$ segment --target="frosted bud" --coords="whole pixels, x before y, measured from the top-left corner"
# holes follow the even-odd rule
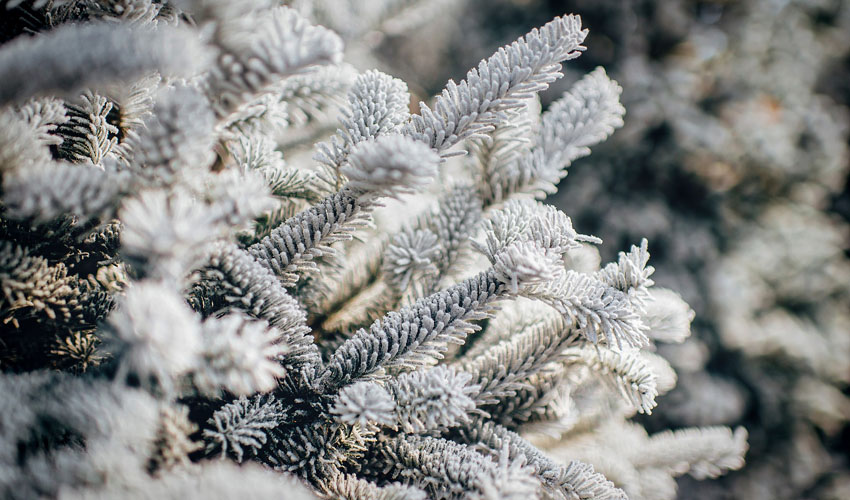
[[[390,394],[378,384],[371,382],[358,382],[342,389],[337,397],[335,405],[331,408],[331,412],[341,422],[353,425],[358,424],[362,427],[366,427],[370,424],[387,425],[392,425],[396,420],[394,412],[395,404]]]
[[[456,371],[445,366],[438,366],[431,369],[411,372],[400,375],[389,387],[396,400],[398,419],[406,432],[420,433],[424,431],[450,427],[465,421],[469,412],[475,409],[475,404],[470,395],[478,390],[478,386],[469,384],[472,376],[468,373]]]
[[[406,290],[413,275],[418,271],[428,272],[435,271],[434,262],[440,249],[437,237],[434,233],[426,229],[419,229],[414,231],[403,231],[395,236],[385,252],[384,265],[384,272],[388,274],[390,283],[399,291]]]
[[[349,157],[349,163],[342,167],[342,172],[349,180],[347,186],[358,192],[380,195],[393,195],[423,187],[427,181],[436,175],[439,156],[424,144],[400,135],[393,134],[362,142],[354,146]]]
[[[279,338],[264,322],[253,321],[240,314],[232,314],[219,319],[213,317],[203,323],[204,346],[202,352],[203,361],[194,375],[195,384],[202,391],[208,394],[217,394],[222,388],[236,395],[249,395],[259,392],[267,392],[277,387],[277,380],[286,374],[278,360],[287,350],[285,345],[278,343]]]
[[[139,283],[130,288],[107,320],[115,338],[121,357],[122,370],[132,372],[139,376],[143,385],[154,379],[165,387],[169,387],[174,377],[186,373],[195,366],[201,346],[200,324],[195,314],[175,290],[160,283],[147,281]]]
[[[695,315],[693,311],[680,295],[671,290],[662,288],[652,288],[650,292],[649,299],[645,301],[644,311],[641,315],[644,323],[649,327],[648,335],[656,341],[675,343],[680,343],[690,336],[690,325]]]
[[[527,238],[534,240],[544,248],[549,249],[560,254],[577,249],[581,247],[581,241],[596,243],[602,243],[599,239],[592,236],[578,234],[574,229],[570,218],[563,212],[552,206],[536,203],[536,216],[531,219],[528,230]]]
[[[496,255],[492,266],[498,279],[509,286],[513,293],[517,293],[522,286],[540,284],[554,279],[563,269],[559,256],[546,252],[534,242],[526,241],[510,245]]]

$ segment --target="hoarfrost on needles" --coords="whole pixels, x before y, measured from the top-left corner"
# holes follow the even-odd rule
[[[534,200],[554,191],[570,165],[624,124],[619,85],[597,68],[540,116],[535,96],[561,76],[561,64],[582,55],[586,33],[578,16],[559,17],[502,48],[413,114],[407,84],[375,69],[355,76],[351,66],[341,65],[344,41],[331,30],[313,23],[334,1],[291,2],[291,6],[212,0],[14,4],[62,25],[0,45],[0,105],[0,167],[3,203],[0,272],[3,317],[0,437],[0,496],[16,499],[39,495],[76,497],[209,495],[272,498],[284,490],[298,498],[621,499],[639,489],[621,481],[647,469],[661,487],[644,498],[672,498],[671,477],[684,473],[712,477],[742,465],[746,434],[719,428],[687,430],[641,438],[639,447],[586,454],[580,444],[639,427],[626,420],[636,411],[649,413],[676,379],[670,364],[641,348],[685,340],[693,314],[673,291],[654,291],[646,239],[600,270],[589,247],[602,241],[580,233],[566,213]],[[542,452],[520,433],[548,429],[559,453]],[[376,23],[413,2],[387,2],[371,19]],[[627,473],[606,479],[607,466],[614,458]],[[336,131],[327,117],[340,113]]]

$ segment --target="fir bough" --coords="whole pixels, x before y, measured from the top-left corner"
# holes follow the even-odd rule
[[[588,462],[547,456],[519,433],[532,429],[554,431],[566,445],[632,427],[624,420],[636,411],[649,412],[666,385],[657,383],[656,367],[670,379],[663,360],[637,348],[686,337],[691,311],[677,302],[653,311],[647,241],[600,270],[578,265],[601,240],[578,232],[566,214],[532,199],[553,191],[571,163],[622,125],[621,88],[598,68],[540,117],[533,110],[535,95],[561,76],[561,63],[579,56],[586,33],[577,16],[561,16],[498,51],[411,115],[406,85],[374,70],[352,80],[327,74],[342,58],[342,40],[330,30],[314,25],[295,8],[260,2],[198,1],[177,2],[28,3],[26,12],[68,22],[0,47],[0,66],[13,76],[1,85],[0,172],[3,180],[0,261],[3,318],[0,420],[0,496],[14,498],[179,495],[198,483],[197,492],[265,498],[283,492],[332,498],[576,498],[623,499],[630,484],[610,481]],[[651,438],[639,448],[610,451],[636,469],[649,468],[664,480],[688,470],[708,476],[742,466],[743,431],[691,430]],[[289,156],[286,138],[294,125],[315,126],[318,164]],[[317,114],[342,105],[339,128],[331,139]],[[676,450],[673,463],[655,459],[661,446]],[[319,101],[302,98],[301,86],[324,91]],[[690,447],[715,438],[723,453]],[[518,149],[498,142],[525,137]],[[470,161],[451,160],[469,150]]]

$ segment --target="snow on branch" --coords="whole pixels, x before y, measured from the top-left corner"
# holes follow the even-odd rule
[[[278,7],[257,20],[259,25],[253,27],[249,42],[231,47],[224,47],[212,69],[209,84],[214,109],[219,117],[225,117],[270,85],[289,75],[298,73],[314,65],[340,63],[343,45],[339,37],[326,28],[311,25],[295,11],[287,7]]]
[[[90,86],[122,83],[156,71],[171,76],[190,76],[205,68],[210,60],[208,49],[202,45],[199,38],[189,30],[165,27],[156,30],[134,29],[115,23],[93,23],[80,26],[76,25],[63,26],[32,39],[26,36],[5,45],[0,51],[0,72],[3,76],[3,83],[0,87],[0,106],[47,93],[70,95]],[[35,68],[50,68],[50,71],[39,71]]]
[[[446,88],[436,99],[432,107],[420,103],[420,114],[411,117],[411,122],[405,127],[404,132],[423,142],[443,156],[452,156],[447,150],[465,139],[483,136],[494,129],[494,125],[504,120],[506,111],[523,106],[522,101],[547,88],[549,84],[561,76],[560,71],[560,62],[578,57],[585,48],[581,45],[588,32],[582,29],[580,17],[573,15],[556,18],[539,29],[535,29],[511,44],[500,49],[492,56],[467,73],[466,79],[459,84],[449,81]]]

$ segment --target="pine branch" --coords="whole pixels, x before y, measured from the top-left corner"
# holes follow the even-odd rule
[[[301,72],[312,65],[340,63],[343,41],[332,32],[320,26],[312,26],[291,8],[278,7],[259,20],[259,25],[253,27],[254,31],[247,42],[223,47],[211,72],[209,90],[213,107],[217,115],[222,119],[251,98],[286,76]]]
[[[163,27],[155,31],[129,28],[120,24],[93,23],[85,25],[63,26],[35,38],[23,37],[7,44],[0,51],[0,74],[4,74],[4,82],[0,89],[0,106],[34,96],[47,94],[72,95],[87,87],[125,82],[155,71],[171,76],[189,76],[203,69],[209,60],[206,50],[195,35],[187,30]],[[36,71],[46,67],[51,71]],[[173,47],[182,47],[178,52]]]
[[[503,341],[508,341],[517,335],[532,328],[542,326],[545,322],[550,321],[557,317],[557,313],[550,307],[538,301],[522,297],[518,297],[515,301],[500,308],[499,312],[488,323],[486,328],[481,333],[470,339],[470,344],[458,361],[470,360],[482,354],[489,348],[498,344]]]
[[[206,99],[198,92],[190,87],[178,86],[158,93],[152,114],[144,119],[144,130],[128,139],[126,147],[131,153],[129,165],[136,177],[149,185],[159,186],[175,184],[182,176],[197,175],[212,163],[211,150],[215,140],[214,129],[215,121]]]
[[[447,87],[434,102],[433,109],[420,102],[420,115],[414,115],[403,131],[417,140],[423,142],[443,156],[451,156],[446,151],[459,142],[469,138],[481,137],[493,130],[495,125],[505,119],[505,112],[522,106],[522,100],[547,88],[550,83],[561,76],[559,72],[561,61],[577,58],[584,48],[581,44],[587,34],[587,30],[581,30],[579,16],[567,16],[556,18],[539,29],[535,29],[512,44],[501,49],[492,56],[467,73],[466,79],[459,84],[449,81]]]
[[[57,148],[59,157],[75,163],[90,163],[96,165],[101,165],[105,158],[116,146],[118,142],[118,129],[106,119],[112,110],[113,104],[104,96],[84,91],[80,104],[67,104],[68,120],[57,127],[56,133],[64,139]]]
[[[208,208],[196,202],[185,192],[160,190],[146,190],[136,197],[125,200],[118,214],[124,225],[121,235],[121,251],[124,258],[140,276],[181,280],[188,274],[194,262],[203,256],[204,245],[221,233],[223,229],[212,216]]]
[[[332,476],[344,467],[344,464],[355,461],[366,450],[364,437],[358,433],[357,428],[346,429],[333,422],[320,419],[297,426],[279,426],[273,431],[277,446],[267,450],[267,454],[262,458],[265,462],[279,470],[292,472],[314,482],[319,482],[324,477]]]
[[[617,390],[623,398],[641,413],[651,414],[656,404],[655,398],[658,394],[657,377],[650,367],[641,357],[639,351],[615,351],[601,346],[580,346],[567,349],[564,354],[570,364],[578,363],[587,366],[605,377]]]
[[[233,456],[237,462],[242,462],[246,453],[256,456],[261,448],[269,442],[271,434],[269,431],[277,426],[286,419],[286,413],[281,402],[272,396],[257,395],[250,400],[244,397],[227,404],[215,412],[208,424],[213,424],[215,429],[203,429],[203,436],[207,444],[206,450],[207,456],[220,453],[223,460],[229,454]]]
[[[155,95],[161,81],[160,74],[153,73],[127,86],[122,85],[110,86],[104,89],[104,94],[111,102],[112,108],[106,119],[117,128],[117,136],[118,142],[114,150],[115,155],[127,163],[132,154],[129,150],[128,138],[137,136],[144,129],[145,121],[153,114]]]
[[[371,70],[358,76],[347,96],[348,106],[344,108],[340,120],[340,127],[330,143],[320,143],[315,159],[326,167],[326,182],[338,190],[341,184],[340,168],[345,162],[353,147],[359,143],[398,130],[409,118],[408,106],[410,99],[406,83],[375,70]]]
[[[313,304],[311,308],[311,314],[325,314],[329,317],[322,325],[322,329],[326,331],[339,331],[346,324],[352,323],[358,324],[359,319],[348,321],[349,304],[357,295],[365,290],[370,290],[380,277],[383,254],[387,245],[386,236],[379,239],[367,240],[361,248],[351,250],[341,268],[330,269],[312,281],[309,289],[305,290],[305,301],[309,304]]]
[[[43,138],[44,132],[25,118],[16,113],[9,110],[0,110],[0,171],[4,176],[11,172],[22,172],[26,169],[50,163],[53,161],[47,146],[53,141],[45,142]]]
[[[301,273],[315,271],[316,265],[312,260],[325,255],[335,255],[334,250],[329,246],[335,242],[351,239],[351,232],[364,223],[364,204],[352,190],[344,189],[329,196],[310,208],[295,215],[271,231],[269,235],[247,248],[250,255],[259,263],[281,278],[284,286],[292,286],[296,284]],[[368,200],[365,205],[370,206]]]
[[[282,153],[275,148],[274,142],[263,136],[248,138],[242,136],[235,142],[228,144],[228,150],[233,158],[236,165],[244,171],[260,172],[273,196],[284,199],[297,198],[315,201],[315,173],[288,166],[284,160]]]
[[[415,304],[390,313],[370,326],[368,330],[361,329],[345,342],[332,356],[324,371],[318,378],[318,386],[326,391],[338,387],[372,373],[381,368],[419,366],[434,358],[439,359],[449,343],[464,339],[468,332],[477,328],[470,322],[486,317],[492,302],[508,291],[506,287],[491,271],[480,274],[444,291],[419,300]]]
[[[640,456],[636,457],[635,465],[639,468],[660,468],[675,476],[687,473],[698,479],[714,478],[730,470],[737,470],[745,464],[743,459],[748,447],[746,440],[748,432],[742,427],[732,430],[726,427],[704,427],[661,432],[650,437],[646,445],[641,448]]]
[[[603,68],[597,68],[579,81],[562,97],[551,104],[549,108],[543,115],[532,155],[533,182],[526,184],[523,190],[539,190],[546,193],[552,193],[557,183],[566,173],[565,169],[575,160],[590,154],[590,147],[605,140],[618,128],[622,127],[625,110],[619,100],[622,89],[616,82],[609,79]]]
[[[548,489],[559,492],[565,498],[571,500],[587,499],[600,500],[627,500],[626,494],[600,474],[596,473],[591,465],[573,461],[566,466],[562,466],[554,462],[535,447],[517,434],[495,423],[478,421],[470,427],[460,430],[464,442],[475,443],[486,447],[494,453],[507,447],[509,458],[523,457]]]
[[[363,327],[403,304],[409,304],[417,299],[438,292],[442,279],[460,259],[462,247],[477,226],[481,216],[480,204],[470,189],[461,186],[454,188],[441,198],[435,212],[428,213],[411,226],[405,228],[395,235],[383,251],[380,278],[363,287],[360,293],[350,298],[339,313],[331,316],[322,326],[336,331]]]
[[[556,208],[528,200],[512,200],[505,204],[504,208],[491,213],[484,223],[485,243],[473,241],[473,247],[486,256],[493,264],[506,249],[516,243],[537,242],[543,251],[554,256],[560,260],[564,254],[581,246],[580,242],[601,243],[599,239],[592,236],[578,234],[573,228],[570,218]]]
[[[480,386],[480,391],[473,397],[480,408],[497,403],[502,398],[515,395],[516,391],[524,387],[528,379],[545,369],[548,364],[562,359],[562,351],[576,341],[578,334],[572,331],[559,317],[558,318],[517,332],[510,340],[501,342],[489,348],[475,358],[464,360],[460,365],[462,370],[473,375],[472,380]],[[499,409],[493,409],[499,414]]]
[[[399,367],[415,367],[434,359],[440,359],[450,343],[462,343],[468,333],[479,328],[470,322],[488,317],[492,301],[515,294],[521,289],[533,288],[537,284],[543,284],[557,276],[560,257],[556,252],[571,241],[570,234],[558,239],[550,237],[556,226],[547,227],[542,220],[539,229],[532,230],[525,240],[511,244],[498,251],[491,268],[446,290],[421,299],[397,312],[392,312],[366,329],[361,329],[335,352],[319,381],[319,388],[338,387],[382,368]],[[487,239],[495,238],[491,230]]]
[[[432,293],[438,290],[440,279],[446,277],[449,273],[461,260],[463,245],[469,242],[481,219],[482,213],[480,201],[476,198],[472,189],[466,186],[457,186],[448,191],[440,200],[436,213],[426,219],[425,224],[438,237],[439,247],[439,254],[433,259],[437,273],[428,282],[423,290],[424,294]]]
[[[654,272],[654,267],[647,265],[649,258],[647,239],[643,239],[639,247],[633,245],[628,253],[620,252],[617,263],[610,263],[596,273],[596,277],[608,286],[626,293],[634,304],[642,307],[648,296],[648,290],[655,282],[649,278]]]
[[[329,500],[428,500],[425,492],[412,486],[396,483],[381,486],[351,474],[337,474],[321,482],[320,486],[325,498]]]
[[[396,195],[421,185],[435,173],[437,159],[435,155],[426,148],[398,135],[388,135],[375,140],[361,143],[352,153],[343,171],[350,180],[343,189],[290,219],[276,229],[268,236],[248,249],[252,256],[284,279],[287,286],[293,285],[298,278],[296,271],[316,268],[311,259],[328,253],[333,254],[328,245],[334,242],[351,238],[350,233],[363,218],[365,209],[372,208],[374,196]]]
[[[160,411],[160,420],[151,460],[151,467],[161,473],[167,470],[173,470],[190,465],[189,455],[199,449],[202,445],[190,439],[190,435],[197,431],[197,427],[189,419],[189,408],[183,405],[176,404],[164,406]]]
[[[488,136],[469,140],[466,144],[472,153],[469,162],[472,168],[477,194],[486,208],[487,207],[506,201],[516,194],[522,193],[521,185],[528,183],[524,178],[532,176],[532,171],[523,163],[529,155],[534,137],[534,122],[539,120],[539,100],[532,100],[524,106],[509,112],[505,121],[498,124]]]
[[[642,320],[647,326],[648,330],[647,334],[655,341],[674,343],[681,343],[689,337],[691,333],[690,325],[696,314],[679,294],[671,290],[657,287],[649,291],[649,296],[643,307]]]
[[[338,421],[351,425],[358,425],[365,429],[376,426],[394,426],[396,419],[395,411],[396,405],[391,395],[381,386],[372,382],[365,381],[352,384],[343,388],[336,397],[336,401],[330,412]]]
[[[23,318],[35,314],[44,314],[50,319],[63,318],[68,319],[77,302],[78,295],[72,284],[72,278],[67,275],[67,270],[62,263],[51,267],[45,258],[30,255],[27,249],[12,242],[4,241],[0,247],[0,285],[3,295],[2,305],[0,311],[4,322],[15,321],[17,317]]]
[[[174,6],[169,3],[161,3],[150,0],[109,0],[104,2],[83,4],[87,15],[91,18],[105,19],[137,26],[156,25],[161,21],[167,24],[177,24],[177,13]]]
[[[61,100],[49,97],[43,98],[32,98],[16,109],[16,114],[32,127],[32,129],[36,132],[38,140],[47,145],[56,145],[61,144],[62,138],[55,135],[56,130],[58,126],[67,122],[68,118],[65,105]]]
[[[544,113],[536,132],[532,131],[527,118],[520,114],[505,126],[499,127],[491,138],[473,144],[478,161],[479,190],[485,206],[505,201],[516,195],[527,193],[541,198],[556,191],[556,185],[567,173],[566,169],[577,159],[590,154],[590,147],[604,140],[623,124],[624,109],[618,100],[622,90],[617,83],[609,79],[602,68],[597,68],[577,83]]]
[[[496,498],[516,500],[535,498],[540,484],[531,477],[529,469],[521,462],[515,461],[509,464],[507,460],[494,461],[464,445],[440,438],[413,435],[394,437],[378,444],[379,457],[375,461],[383,464],[382,473],[394,479],[401,478],[422,488],[433,498],[450,499],[467,498],[471,495],[478,495],[483,498]]]
[[[306,73],[288,77],[280,83],[279,100],[286,108],[288,127],[299,127],[307,125],[332,123],[334,113],[343,107],[346,95],[357,79],[357,70],[351,66],[343,63],[339,65],[329,66],[320,66]]]
[[[115,168],[111,164],[104,169],[91,165],[76,165],[51,161],[34,165],[30,168],[18,170],[12,174],[3,177],[3,200],[8,209],[7,216],[16,219],[30,219],[36,222],[46,222],[62,216],[73,215],[77,216],[77,224],[83,225],[90,219],[109,219],[120,201],[128,192],[131,182],[129,173]]]
[[[552,365],[527,378],[521,386],[512,393],[499,398],[497,402],[483,408],[493,421],[509,429],[517,431],[529,429],[546,431],[553,430],[556,435],[561,435],[563,430],[571,428],[576,409],[571,398],[572,381],[568,378],[568,373],[562,365]]]
[[[181,377],[189,372],[196,366],[202,343],[200,321],[178,293],[161,283],[147,281],[136,284],[127,290],[125,296],[120,299],[117,307],[107,318],[107,329],[111,335],[110,350],[121,360],[116,380],[124,380],[132,374],[145,387],[171,394]]]
[[[645,328],[628,295],[600,281],[594,277],[572,271],[566,271],[559,280],[549,281],[535,289],[523,292],[527,296],[539,299],[553,307],[580,331],[582,335],[594,344],[604,338],[609,346],[615,346],[620,350],[624,344],[631,347],[640,347],[649,342],[644,332]]]
[[[436,266],[441,250],[437,235],[428,229],[406,229],[396,234],[384,252],[382,271],[384,275],[384,281],[391,289],[395,298],[400,298],[413,282],[434,281],[438,271]]]
[[[281,344],[287,348],[281,361],[289,376],[293,377],[303,385],[301,370],[309,366],[321,364],[321,358],[306,323],[306,315],[296,302],[285,290],[278,279],[265,267],[261,265],[248,254],[234,246],[221,244],[210,249],[208,265],[201,271],[202,278],[201,283],[214,283],[216,287],[214,293],[222,297],[225,303],[231,307],[241,309],[257,318],[265,320],[276,329],[281,338]],[[199,290],[202,294],[207,291]]]

